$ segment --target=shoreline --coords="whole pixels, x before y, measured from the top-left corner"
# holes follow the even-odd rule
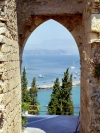
[[[38,85],[37,87],[39,90],[44,89],[52,89],[54,84],[49,84],[51,85]],[[72,86],[76,86],[80,85],[80,81],[74,81],[72,84]],[[27,88],[30,89],[30,87]],[[61,84],[60,85],[61,87]]]

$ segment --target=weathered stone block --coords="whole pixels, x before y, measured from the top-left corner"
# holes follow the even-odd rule
[[[98,32],[96,33],[100,32],[100,15],[98,14],[94,14],[96,15],[91,15],[91,21],[92,19],[91,23],[92,21],[91,26],[91,31],[94,32]]]
[[[0,22],[0,27],[5,27],[6,26],[5,23]]]

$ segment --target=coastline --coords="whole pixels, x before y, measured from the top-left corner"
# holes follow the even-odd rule
[[[49,84],[51,85],[39,85],[36,87],[40,90],[41,89],[52,89],[53,88],[53,84]],[[75,86],[80,85],[80,81],[74,81],[72,84],[72,86]],[[27,88],[30,89],[30,87]],[[60,85],[61,85],[61,84],[60,83]]]

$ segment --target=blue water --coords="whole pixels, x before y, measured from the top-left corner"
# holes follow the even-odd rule
[[[52,89],[47,89],[49,90],[43,89],[45,90],[39,90],[38,95],[38,101],[40,102],[41,108],[41,114],[45,114],[45,113],[47,110],[46,106],[47,106],[50,100],[50,96],[52,92]],[[80,105],[80,86],[74,86],[72,90],[72,99],[74,107],[79,107]],[[80,109],[78,108],[74,108],[75,115],[78,115]]]
[[[67,68],[69,68],[69,72],[73,74],[74,77],[76,70],[79,74],[80,70],[80,64],[79,60],[80,60],[78,55],[24,55],[23,58],[23,66],[27,67],[26,68],[27,75],[28,81],[28,86],[30,86],[32,81],[32,78],[35,77],[36,77],[37,85],[48,85],[52,84],[52,80],[53,82],[58,76],[60,81],[60,83],[62,79],[65,71],[66,71]],[[76,81],[80,79],[80,78],[78,75],[76,79],[73,78],[73,81]],[[38,78],[38,75],[41,74],[45,77],[43,78]],[[70,68],[73,64],[74,61],[74,63],[75,69],[70,69]]]
[[[22,67],[26,66],[26,70],[28,82],[28,87],[31,86],[32,78],[35,77],[36,77],[36,81],[37,85],[49,85],[53,84],[53,80],[54,82],[56,78],[59,77],[59,81],[61,82],[65,72],[68,67],[69,69],[70,74],[73,74],[73,81],[79,81],[80,79],[80,72],[80,59],[78,55],[25,55],[24,53],[23,58],[23,62]],[[41,106],[44,106],[48,105],[49,99],[50,101],[50,96],[52,92],[52,89],[45,90],[45,89],[43,90],[39,90],[38,95],[38,99],[39,101]],[[74,86],[72,90],[72,98],[74,106],[80,106],[80,86]],[[45,77],[43,78],[38,78],[38,75],[41,74]],[[75,72],[78,72],[78,74],[76,78],[76,79],[74,78]],[[74,63],[75,69],[71,69],[71,66],[73,66],[73,61]],[[46,112],[46,108],[41,108],[41,111],[45,110]],[[75,109],[75,111],[79,112],[79,109]],[[45,114],[45,112],[43,112],[40,114]]]

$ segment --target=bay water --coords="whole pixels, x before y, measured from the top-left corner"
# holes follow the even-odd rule
[[[81,80],[80,79],[80,60],[79,55],[41,55],[27,54],[23,54],[23,61],[22,68],[25,67],[26,69],[27,76],[28,82],[28,88],[29,86],[30,88],[33,77],[37,78],[36,79],[36,82],[37,86],[43,86],[52,85],[57,77],[58,79],[59,77],[60,84],[62,81],[63,76],[64,78],[64,73],[68,67],[69,69],[69,73],[73,75],[73,82]],[[43,90],[39,90],[38,95],[38,101],[40,102],[40,106],[47,106],[49,101],[50,101],[50,96],[52,92],[52,89],[41,89]],[[76,86],[73,86],[72,93],[72,98],[74,106],[80,106],[80,85]],[[45,114],[47,108],[42,107],[41,110],[42,112],[39,114]],[[79,109],[75,109],[74,111],[78,113],[79,111]],[[43,77],[41,78],[39,78],[40,73]],[[75,67],[73,70],[71,66],[73,66]]]

